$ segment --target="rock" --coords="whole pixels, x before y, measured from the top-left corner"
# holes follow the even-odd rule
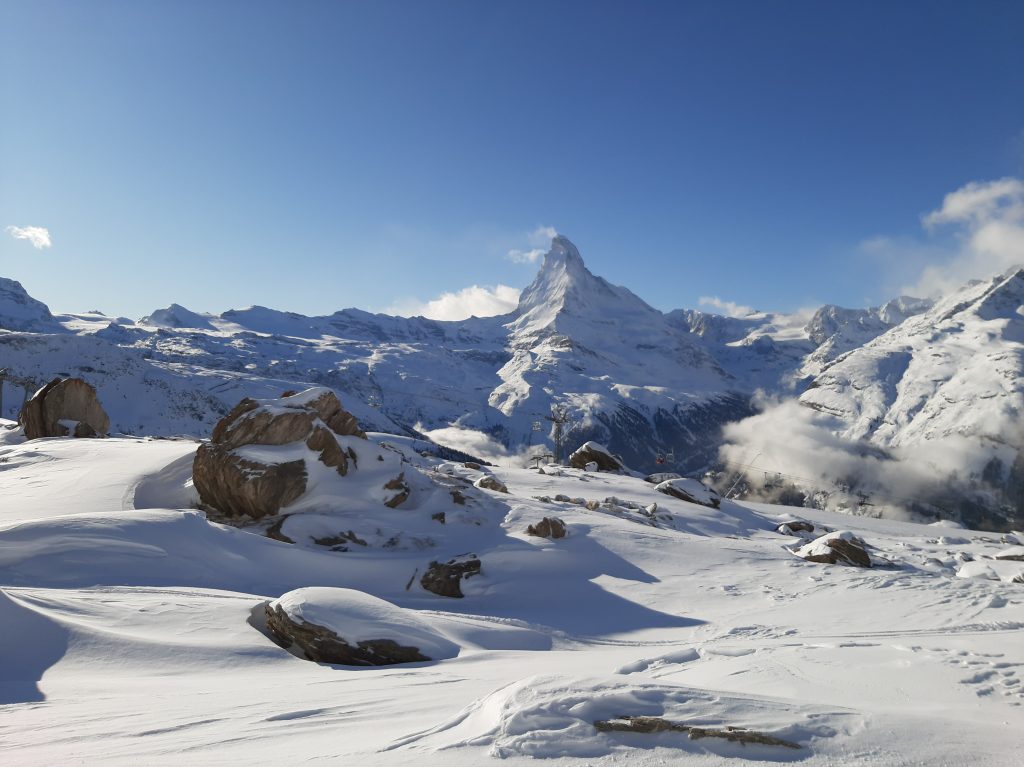
[[[268,464],[245,459],[217,445],[205,444],[199,447],[193,463],[193,481],[203,504],[229,516],[246,516],[256,519],[277,514],[280,509],[294,502],[305,492],[307,476],[305,462],[300,460]]]
[[[462,463],[465,468],[478,471],[482,469],[482,465],[476,462],[470,461]]]
[[[584,505],[587,509],[591,511],[595,511],[599,509],[601,505],[599,501],[595,500],[587,500]]]
[[[832,533],[828,533],[797,549],[796,555],[810,562],[833,564],[839,563],[868,568],[873,566],[864,541],[851,532],[847,531],[838,531]]]
[[[294,544],[296,542],[282,532],[283,525],[290,515],[284,515],[266,530],[266,537],[282,542],[290,544]]]
[[[680,474],[669,472],[660,472],[651,474],[645,477],[646,482],[656,485],[669,480],[678,479],[682,478]]]
[[[1019,546],[1012,546],[993,555],[993,558],[997,560],[1010,561],[1019,561],[1024,562],[1024,546],[1017,545]]]
[[[446,524],[446,513],[443,511],[431,514],[431,519],[438,522],[442,524]]]
[[[775,531],[784,535],[796,536],[799,532],[806,532],[813,533],[815,529],[813,524],[804,520],[795,519],[790,521],[784,522],[776,526]]]
[[[572,499],[568,495],[562,494],[557,494],[553,497],[555,502],[569,503]]]
[[[643,716],[622,716],[615,719],[594,721],[594,728],[601,732],[623,732],[649,734],[665,732],[681,732],[687,734],[692,741],[707,737],[718,738],[744,745],[748,743],[771,746],[780,746],[792,749],[802,749],[800,744],[782,739],[768,734],[740,727],[728,726],[721,728],[691,725],[684,723],[667,720],[661,717]]]
[[[624,467],[620,460],[611,454],[607,448],[593,441],[588,441],[570,455],[569,462],[570,466],[577,469],[586,469],[587,464],[592,462],[597,464],[597,469],[603,471],[622,471]]]
[[[37,391],[25,404],[19,416],[19,421],[23,428],[27,439],[68,436],[81,437],[93,437],[107,434],[110,425],[109,418],[99,402],[95,388],[80,378],[56,378]]]
[[[484,475],[478,479],[473,483],[475,487],[503,493],[509,493],[506,485],[492,475]]]
[[[404,472],[395,478],[391,480],[384,485],[384,489],[397,492],[394,496],[384,502],[390,508],[396,508],[409,498],[411,491],[404,477]]]
[[[460,583],[462,579],[471,577],[481,572],[481,562],[474,553],[453,558],[444,564],[433,560],[419,582],[425,590],[445,597],[460,598],[464,596],[461,590]]]
[[[527,530],[527,534],[534,536],[552,539],[559,539],[565,537],[567,532],[565,523],[560,518],[549,517],[545,517],[535,525],[528,526]]]
[[[312,456],[344,477],[357,465],[356,454],[350,449],[343,449],[337,437],[365,437],[353,416],[342,409],[334,393],[322,387],[315,387],[306,391],[275,399],[265,400],[243,399],[214,428],[211,441],[200,446],[193,463],[193,482],[203,504],[229,517],[246,516],[256,519],[275,515],[284,507],[294,502],[306,491],[308,475],[305,458],[293,458],[308,450]],[[290,446],[281,450],[281,456],[292,460],[272,460],[273,451],[260,451],[258,459],[244,450],[249,446]],[[390,500],[396,504],[405,499],[400,492]],[[407,497],[408,487],[402,484]]]
[[[717,509],[720,505],[720,497],[717,492],[707,487],[697,480],[688,478],[680,478],[663,481],[656,486],[657,491],[681,500]]]
[[[365,593],[348,589],[319,587],[298,589],[268,603],[265,608],[267,628],[276,640],[289,649],[293,648],[306,659],[317,662],[361,666],[381,666],[451,657],[458,653],[458,648],[411,612]]]

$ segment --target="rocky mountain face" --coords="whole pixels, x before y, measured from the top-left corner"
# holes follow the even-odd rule
[[[992,284],[975,284],[936,304],[906,296],[872,309],[845,309],[830,305],[808,314],[755,313],[731,318],[695,310],[657,311],[631,292],[590,273],[574,244],[558,235],[515,311],[503,316],[448,322],[372,314],[352,308],[316,318],[257,306],[205,315],[175,304],[136,321],[94,313],[56,317],[12,280],[0,280],[0,367],[11,370],[0,416],[15,417],[24,393],[12,380],[45,382],[56,376],[79,376],[93,384],[111,417],[111,432],[208,436],[214,424],[242,397],[271,398],[288,389],[311,386],[331,387],[366,429],[415,436],[453,427],[484,432],[512,453],[555,448],[552,407],[562,410],[565,454],[589,439],[604,445],[638,470],[698,471],[715,461],[723,424],[750,416],[755,391],[798,397],[803,404],[838,417],[844,437],[881,446],[908,445],[941,434],[966,432],[1007,448],[998,453],[1003,477],[1012,475],[1017,446],[1024,440],[1013,416],[1020,408],[1021,277],[1014,274]]]
[[[1024,518],[1024,465],[1019,450],[1024,443],[1024,428],[1019,417],[1024,410],[1024,270],[1019,269],[986,282],[974,282],[824,367],[799,402],[836,418],[843,438],[907,452],[941,448],[952,453],[950,462],[956,465],[958,484],[988,493],[988,505],[1002,507],[1007,515]]]

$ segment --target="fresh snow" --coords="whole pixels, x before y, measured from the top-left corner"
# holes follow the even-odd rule
[[[995,558],[1018,551],[1018,538],[960,528],[728,501],[717,510],[667,497],[638,477],[562,468],[557,472],[498,467],[490,469],[510,494],[474,491],[471,520],[447,528],[424,549],[371,546],[341,553],[305,541],[291,545],[265,537],[258,526],[243,529],[217,524],[189,507],[188,466],[195,442],[113,438],[6,443],[0,464],[0,733],[6,764],[206,764],[327,762],[393,765],[504,763],[570,765],[653,764],[964,765],[1017,766],[1024,715],[1020,645],[1024,622],[1024,584],[1012,582],[1024,562]],[[397,622],[396,637],[419,629],[448,648],[442,660],[381,668],[331,666],[301,660],[271,641],[261,620],[266,604],[276,598],[296,613],[360,635]],[[872,546],[872,569],[810,564],[790,553],[803,540],[774,532],[779,522],[807,519],[820,531],[846,529]],[[800,744],[797,750],[668,732],[654,735],[597,732],[594,720],[648,715],[704,728],[743,727]],[[481,557],[482,573],[464,582],[465,599],[446,599],[424,591],[413,576],[428,564],[470,551]],[[396,438],[392,447],[436,480],[479,477],[477,470],[420,456]],[[546,515],[564,519],[571,535],[556,542],[529,536],[525,529]],[[437,506],[427,490],[423,506],[397,510],[412,529]],[[377,511],[352,512],[352,524],[373,525]],[[555,496],[601,502],[592,509]],[[384,435],[372,435],[366,450],[380,449]],[[969,572],[977,564],[1002,575]]]

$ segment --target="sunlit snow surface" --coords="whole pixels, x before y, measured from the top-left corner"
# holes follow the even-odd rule
[[[472,521],[438,536],[435,547],[334,552],[310,545],[291,545],[207,521],[191,504],[188,467],[196,444],[186,440],[45,440],[22,444],[2,429],[0,460],[0,746],[3,764],[484,764],[499,759],[512,764],[653,764],[1019,765],[1024,716],[1024,584],[1011,582],[1024,562],[987,558],[1015,553],[1020,546],[993,533],[723,501],[720,511],[671,499],[637,478],[563,469],[560,475],[496,467],[510,494],[479,491]],[[455,658],[382,668],[348,668],[310,663],[279,647],[261,631],[265,601],[302,587],[343,587],[386,599],[455,648]],[[790,514],[864,538],[878,567],[870,570],[805,563],[790,552],[801,540],[773,532]],[[801,744],[798,750],[668,734],[598,733],[592,721],[630,715],[657,716],[702,727],[744,726]],[[410,579],[430,561],[468,551],[481,556],[483,573],[465,582],[462,601],[434,596]],[[554,542],[525,535],[525,528],[545,515],[566,521],[569,537]],[[621,502],[596,509],[536,499],[558,496]],[[667,511],[672,517],[646,524],[626,503]],[[434,509],[432,497],[405,512],[418,529]],[[326,603],[331,621],[344,621],[346,598]],[[427,472],[436,464],[409,454]]]

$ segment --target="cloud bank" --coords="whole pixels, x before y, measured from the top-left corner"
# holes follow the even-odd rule
[[[411,299],[398,302],[387,309],[387,313],[405,317],[420,316],[436,320],[454,321],[466,319],[472,316],[482,317],[502,315],[513,311],[518,305],[520,290],[510,286],[500,284],[494,287],[473,285],[454,292],[445,292],[436,298],[426,301]]]
[[[31,226],[20,227],[12,225],[5,228],[6,230],[13,238],[27,240],[37,249],[49,248],[52,244],[49,231],[45,227]]]

